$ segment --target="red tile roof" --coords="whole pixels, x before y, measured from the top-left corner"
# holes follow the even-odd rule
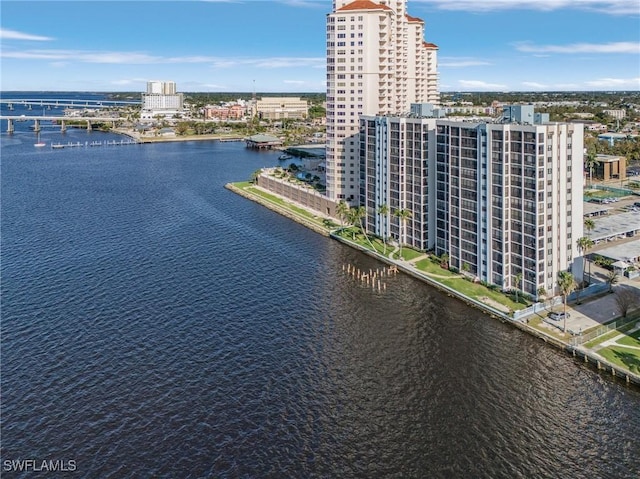
[[[391,8],[385,5],[377,4],[370,0],[357,0],[340,8],[336,11],[368,10],[392,10]]]
[[[423,23],[425,22],[421,19],[417,17],[413,17],[407,14],[405,15],[408,21],[409,22],[411,23],[416,22]]]
[[[440,48],[436,45],[432,43],[424,42],[423,45],[424,47],[432,49],[437,49]]]

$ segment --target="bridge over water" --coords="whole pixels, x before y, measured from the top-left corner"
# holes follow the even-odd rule
[[[58,99],[54,98],[40,99],[26,99],[0,99],[0,105],[7,105],[9,110],[13,110],[15,105],[25,106],[29,109],[36,107],[52,107],[77,108],[81,107],[93,109],[106,108],[124,106],[141,106],[142,100],[135,101],[131,100],[101,100],[79,99]]]
[[[14,133],[14,122],[31,121],[35,122],[33,130],[37,132],[41,130],[41,121],[49,121],[54,122],[60,125],[62,132],[66,131],[68,121],[69,122],[86,122],[87,130],[92,130],[92,123],[100,123],[111,122],[113,127],[115,127],[116,122],[124,120],[119,117],[73,116],[55,116],[41,115],[37,116],[13,115],[0,115],[0,124],[3,120],[7,120],[7,133]]]

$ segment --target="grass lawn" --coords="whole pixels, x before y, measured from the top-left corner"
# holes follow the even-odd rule
[[[471,298],[482,301],[482,298],[487,297],[515,311],[517,310],[524,309],[527,305],[515,302],[501,292],[496,290],[492,290],[481,284],[472,282],[466,279],[458,277],[444,278],[436,278],[437,281],[454,289]]]
[[[408,261],[423,255],[426,253],[418,251],[417,251],[410,248],[403,247],[402,250],[401,256],[403,260]],[[396,255],[401,252],[400,251],[396,252]]]
[[[453,277],[459,275],[452,272],[445,268],[442,268],[439,264],[434,262],[429,258],[424,259],[420,260],[415,263],[416,268],[422,271],[427,273],[445,276],[449,276]]]
[[[584,344],[585,348],[592,348],[608,340],[612,339],[620,334],[620,332],[616,330],[614,330],[600,336],[595,339]]]
[[[636,332],[630,335],[625,336],[617,341],[615,342],[618,344],[626,346],[631,346],[640,348],[640,338],[637,336],[640,331],[636,331]]]
[[[640,374],[640,351],[620,346],[609,346],[598,351],[599,354],[611,362],[626,369],[635,374]]]
[[[305,209],[294,205],[287,202],[283,199],[277,196],[273,195],[254,187],[251,182],[242,182],[238,183],[234,183],[234,185],[252,194],[260,197],[272,203],[287,209],[299,216],[304,218],[328,229],[324,219],[314,215]]]

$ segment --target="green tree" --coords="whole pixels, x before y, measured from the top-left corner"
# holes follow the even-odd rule
[[[386,255],[386,236],[385,232],[386,228],[385,227],[388,220],[389,208],[387,204],[381,204],[378,208],[377,213],[380,214],[382,227],[381,228],[382,232],[383,248],[383,254]]]
[[[589,218],[585,218],[584,221],[584,227],[587,231],[587,233],[590,233],[595,227],[595,223],[593,219]]]
[[[261,168],[253,172],[250,179],[250,182],[255,184],[258,180],[258,178],[262,172]]]
[[[400,246],[400,255],[402,258],[402,248],[403,244],[406,240],[407,226],[407,222],[412,216],[412,212],[408,209],[404,208],[395,210],[394,214],[398,219],[401,227],[400,230],[400,236],[399,240]]]
[[[519,301],[519,296],[518,296],[522,281],[523,277],[522,272],[519,272],[515,277],[515,292],[516,298],[515,302],[518,303]]]
[[[558,286],[563,296],[564,307],[563,332],[567,333],[566,332],[567,300],[567,296],[576,288],[576,283],[573,275],[567,271],[560,271],[558,274]]]
[[[537,290],[537,292],[538,300],[542,299],[543,301],[546,299],[547,293],[546,289],[542,286],[540,286]]]
[[[370,240],[368,235],[364,226],[364,219],[366,218],[367,214],[366,208],[363,206],[359,206],[350,209],[351,215],[350,221],[354,226],[358,227],[365,238],[369,244],[372,250],[376,251],[374,247]]]
[[[588,261],[587,258],[588,251],[593,247],[594,243],[590,238],[585,236],[578,239],[577,242],[578,249],[582,252],[585,261]],[[583,266],[582,277],[582,283],[586,282],[585,281],[585,269]],[[589,264],[589,283],[590,281],[590,261]]]
[[[336,207],[336,213],[341,221],[342,227],[346,221],[348,217],[349,211],[349,205],[343,200],[341,200]]]
[[[600,164],[600,161],[598,160],[596,151],[595,147],[587,147],[587,155],[585,160],[585,164],[590,173],[589,183],[590,188],[593,184],[592,180],[593,176],[593,170],[596,166]]]
[[[607,274],[607,283],[609,286],[609,292],[612,293],[613,291],[613,286],[617,283],[619,282],[619,276],[616,270],[609,270]]]

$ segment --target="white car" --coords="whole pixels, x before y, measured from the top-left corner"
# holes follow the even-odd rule
[[[569,313],[559,312],[552,312],[548,314],[548,316],[551,320],[558,321],[559,321],[565,318],[565,313],[567,318],[571,317]]]

